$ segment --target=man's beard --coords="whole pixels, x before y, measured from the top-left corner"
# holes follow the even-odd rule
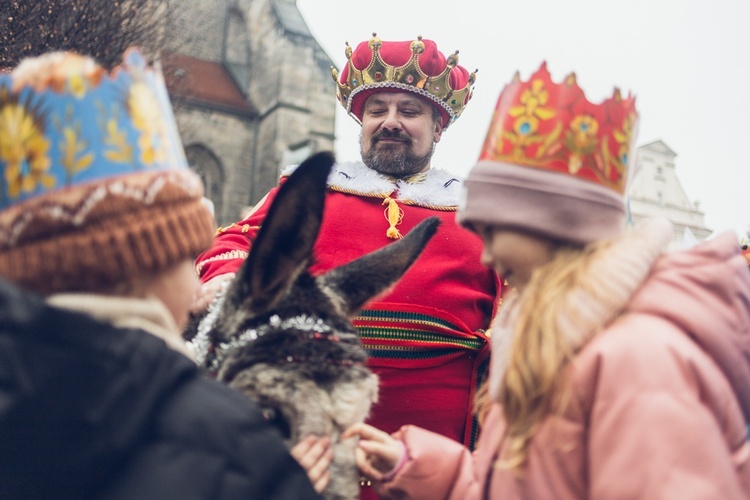
[[[370,149],[365,153],[362,147],[362,137],[360,133],[360,146],[362,159],[366,166],[375,171],[385,175],[396,177],[406,177],[423,171],[425,167],[429,164],[434,151],[434,146],[424,155],[417,155],[413,153],[411,139],[399,133],[392,133],[382,130],[370,139]],[[404,140],[402,144],[383,144],[376,146],[380,138],[390,138]]]

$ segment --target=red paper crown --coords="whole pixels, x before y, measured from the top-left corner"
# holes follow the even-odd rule
[[[346,110],[361,124],[364,104],[368,96],[377,92],[393,92],[408,91],[416,93],[430,100],[440,112],[443,118],[443,127],[446,128],[459,117],[472,95],[472,87],[476,78],[476,71],[470,74],[466,69],[458,65],[458,50],[446,58],[437,48],[435,42],[419,37],[415,41],[383,42],[373,32],[373,36],[369,41],[360,43],[353,52],[347,41],[346,48],[347,64],[343,69],[339,80],[337,69],[331,67],[332,75],[337,84],[337,98]]]
[[[545,62],[526,82],[521,81],[518,72],[501,93],[482,150],[479,160],[491,160],[563,173],[601,185],[624,195],[627,176],[628,163],[635,136],[634,132],[638,117],[635,107],[635,97],[623,98],[617,88],[612,96],[596,106],[589,102],[576,81],[575,74],[570,74],[560,85],[552,81]]]

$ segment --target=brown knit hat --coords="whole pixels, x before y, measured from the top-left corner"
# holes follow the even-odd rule
[[[634,97],[623,98],[617,88],[612,97],[597,105],[589,103],[572,73],[560,85],[552,81],[546,63],[526,83],[517,76],[502,91],[478,162],[466,179],[464,197],[457,216],[459,223],[470,228],[477,223],[529,232],[556,240],[582,244],[616,236],[623,230],[625,219],[625,193],[631,149],[635,139],[637,116]]]
[[[94,292],[109,289],[138,275],[153,275],[185,259],[192,259],[212,243],[215,225],[210,211],[202,200],[203,188],[199,177],[188,169],[161,75],[148,68],[137,50],[125,54],[123,65],[109,76],[90,59],[68,53],[55,53],[22,62],[11,74],[0,77],[0,276],[30,290],[45,294],[67,291]]]

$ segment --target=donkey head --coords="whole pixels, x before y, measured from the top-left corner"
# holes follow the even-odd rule
[[[220,380],[254,398],[274,416],[292,445],[308,434],[332,436],[333,443],[343,429],[364,419],[377,396],[377,378],[365,365],[366,355],[350,319],[365,303],[390,287],[405,273],[437,230],[438,218],[426,219],[400,240],[320,276],[314,276],[308,272],[312,251],[322,220],[327,178],[334,162],[332,154],[318,153],[302,163],[281,186],[246,260],[234,279],[212,306],[200,325],[193,341],[199,363]],[[340,475],[354,484],[336,485],[334,480],[328,489],[348,490],[356,497],[357,490],[352,448],[338,450],[335,445],[331,477]]]

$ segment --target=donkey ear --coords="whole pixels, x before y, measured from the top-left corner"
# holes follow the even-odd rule
[[[339,297],[339,303],[343,304],[346,314],[350,316],[357,312],[366,302],[383,292],[396,283],[416,260],[430,239],[434,236],[440,223],[438,217],[432,217],[423,221],[412,229],[405,237],[389,245],[330,271],[320,278],[323,286]]]
[[[322,221],[327,179],[335,160],[333,154],[324,152],[313,155],[303,162],[280,187],[247,258],[240,269],[229,290],[226,304],[231,308],[244,307],[255,313],[262,313],[273,307],[282,296],[286,293],[302,271],[306,269]]]

